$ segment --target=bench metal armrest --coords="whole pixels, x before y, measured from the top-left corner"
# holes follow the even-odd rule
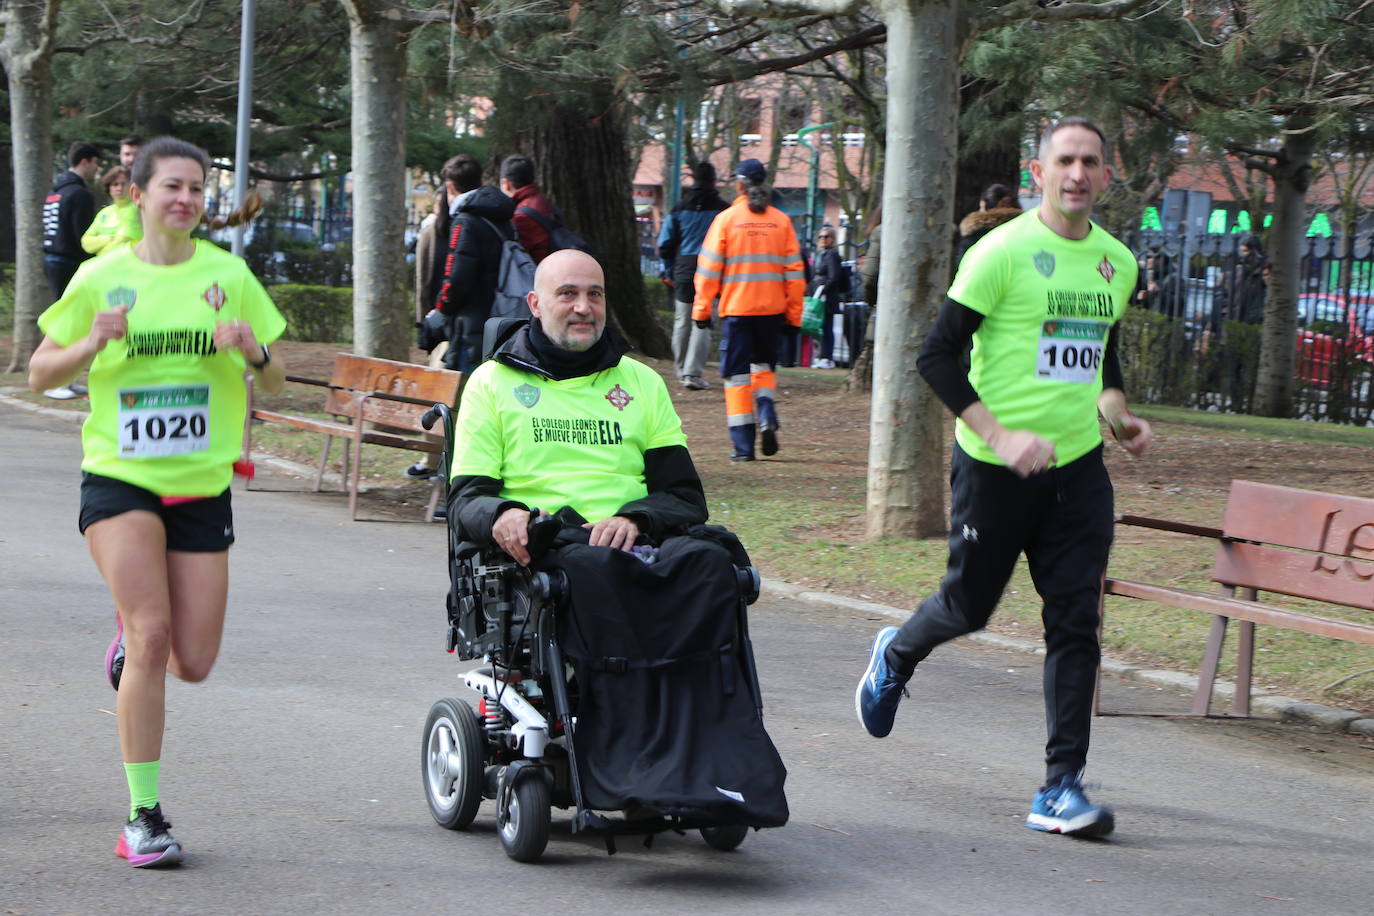
[[[1134,526],[1169,532],[1193,535],[1221,540],[1226,538],[1222,529],[1213,527],[1133,515],[1119,514],[1116,518],[1117,524]]]

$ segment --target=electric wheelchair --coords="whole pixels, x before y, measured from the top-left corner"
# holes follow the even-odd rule
[[[426,800],[437,824],[461,831],[474,820],[484,800],[493,800],[499,837],[509,857],[528,863],[542,856],[549,838],[552,807],[575,809],[570,830],[599,835],[613,854],[617,835],[641,834],[647,847],[658,832],[698,830],[708,845],[726,852],[742,843],[750,827],[780,826],[788,818],[781,784],[786,771],[762,728],[761,696],[745,611],[758,597],[760,579],[740,547],[738,565],[724,564],[725,584],[713,593],[734,604],[711,638],[721,647],[683,659],[607,658],[565,653],[560,634],[567,635],[575,590],[564,568],[537,560],[524,568],[499,549],[462,540],[453,511],[448,520],[447,650],[463,661],[483,660],[460,677],[477,696],[476,708],[453,696],[436,701],[429,711],[422,737],[421,769]],[[613,720],[593,727],[590,710],[580,731],[579,709],[605,708],[608,694],[630,704],[645,693],[653,694],[655,709],[728,720],[734,728],[748,718],[744,739],[696,740],[711,723],[676,724],[644,743],[652,760],[599,757],[609,728],[615,749],[634,742],[635,724],[623,730]],[[707,787],[685,802],[677,785],[660,798],[651,786],[608,792],[605,787],[633,771],[635,780],[647,772],[682,771],[685,767]],[[536,512],[530,530],[531,554],[549,556],[563,522]],[[453,415],[445,405],[434,405],[425,418],[426,429],[442,417],[447,443],[440,466],[447,480],[453,437]],[[701,671],[719,672],[724,688],[706,702],[675,702],[673,692],[716,683]],[[705,754],[734,754],[736,759],[713,770],[713,761],[682,757],[684,742],[700,757],[702,746],[724,745]],[[752,771],[735,783],[718,773]],[[637,709],[640,724],[662,713]],[[662,691],[655,678],[676,679]]]

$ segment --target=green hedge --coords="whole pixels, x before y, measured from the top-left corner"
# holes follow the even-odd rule
[[[353,326],[353,293],[350,287],[333,287],[297,284],[283,284],[267,288],[269,294],[286,320],[287,326],[283,337],[287,340],[338,343],[351,343]]]

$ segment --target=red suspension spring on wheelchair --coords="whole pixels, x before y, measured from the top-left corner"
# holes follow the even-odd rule
[[[479,701],[478,713],[483,719],[485,729],[490,733],[495,733],[505,727],[506,723],[505,713],[498,703],[484,696]]]

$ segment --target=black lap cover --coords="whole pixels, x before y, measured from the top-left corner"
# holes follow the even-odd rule
[[[688,825],[741,824],[758,827],[782,826],[789,816],[783,788],[786,770],[757,713],[737,624],[739,600],[730,551],[722,544],[690,536],[665,540],[656,563],[650,565],[623,551],[565,543],[546,558],[544,565],[564,568],[572,589],[571,609],[560,615],[559,643],[574,667],[579,693],[574,743],[587,806],[602,810],[648,809],[687,820]]]

